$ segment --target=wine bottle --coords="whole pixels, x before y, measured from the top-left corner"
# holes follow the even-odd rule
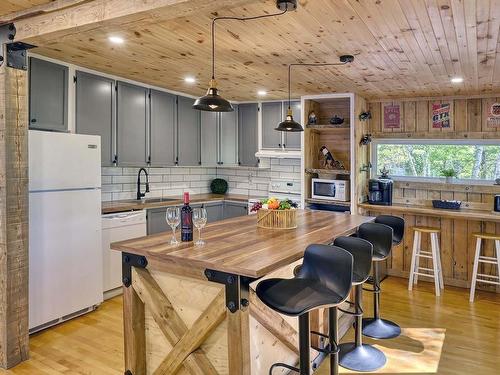
[[[193,228],[192,213],[192,209],[189,204],[189,193],[185,191],[184,196],[184,205],[181,209],[181,241],[186,242],[193,241]]]

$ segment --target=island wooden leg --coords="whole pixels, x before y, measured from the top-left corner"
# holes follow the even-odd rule
[[[250,353],[249,318],[249,310],[248,308],[243,311],[239,310],[234,313],[228,312],[228,360],[229,374],[234,375],[251,375]]]
[[[132,286],[129,287],[123,287],[124,319],[124,330],[125,366],[125,370],[134,375],[146,375],[145,328],[145,308],[143,303]]]

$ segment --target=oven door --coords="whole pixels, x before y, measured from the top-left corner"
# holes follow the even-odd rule
[[[312,179],[312,198],[318,199],[333,200],[341,200],[344,198],[339,195],[340,191],[341,192],[338,188],[337,182],[332,180]]]

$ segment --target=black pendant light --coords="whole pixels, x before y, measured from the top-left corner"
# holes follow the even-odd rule
[[[353,61],[354,61],[354,56],[350,55],[341,55],[339,63],[304,63],[288,64],[288,105],[287,113],[285,121],[282,122],[274,129],[278,131],[291,132],[300,132],[304,130],[301,124],[297,122],[293,119],[293,113],[291,107],[291,70],[292,66],[327,66],[344,65]]]
[[[280,12],[278,13],[262,15],[250,17],[232,17],[226,16],[212,18],[211,38],[212,46],[212,77],[206,95],[197,99],[192,108],[202,111],[219,112],[230,112],[235,111],[231,104],[231,103],[219,95],[217,87],[217,82],[215,78],[215,25],[217,20],[234,20],[245,21],[282,15],[288,11],[297,9],[297,0],[277,0],[276,5]]]

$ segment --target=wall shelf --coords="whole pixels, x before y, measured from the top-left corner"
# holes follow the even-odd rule
[[[350,175],[350,171],[348,170],[342,170],[324,169],[310,168],[306,168],[305,171],[306,173],[313,174],[323,174]]]
[[[306,128],[320,130],[342,129],[348,129],[350,128],[350,124],[345,122],[344,123],[339,125],[325,124],[310,124],[306,125]]]
[[[350,207],[351,203],[352,202],[339,201],[327,200],[321,199],[307,198],[304,200],[308,203],[324,204],[331,205],[341,206]]]

